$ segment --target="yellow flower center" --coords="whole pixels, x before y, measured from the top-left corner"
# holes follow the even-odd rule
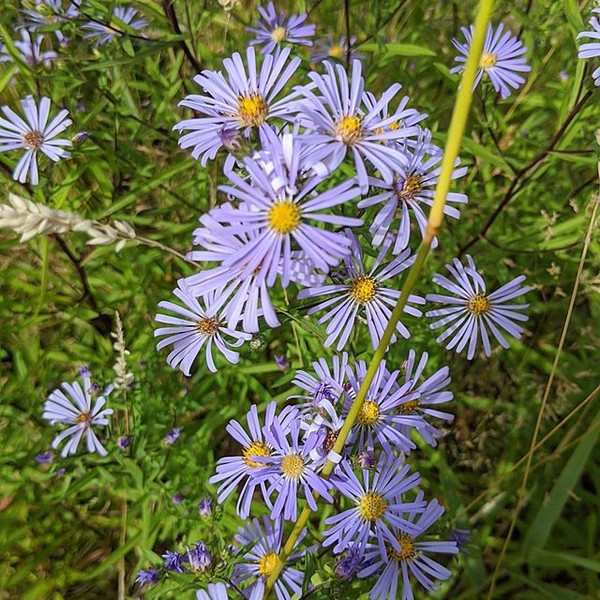
[[[371,301],[376,295],[377,285],[374,279],[369,276],[359,276],[353,280],[352,284],[349,291],[350,296],[359,304],[365,304]]]
[[[268,105],[261,95],[256,92],[254,92],[247,96],[241,95],[238,98],[238,116],[243,125],[253,127],[260,126],[265,122],[268,115]]]
[[[478,294],[470,298],[467,306],[470,313],[478,317],[488,312],[491,306],[491,304],[488,298],[482,294]]]
[[[291,201],[284,201],[274,204],[268,213],[267,217],[269,226],[279,234],[284,235],[294,231],[299,225],[301,217],[301,212],[298,206]]]
[[[91,421],[91,416],[89,412],[83,412],[78,415],[77,416],[75,420],[78,423],[84,423],[89,424]]]
[[[414,414],[415,410],[419,405],[419,399],[415,399],[402,404],[398,406],[398,412],[405,414]]]
[[[264,555],[259,559],[258,568],[259,574],[266,577],[269,577],[274,569],[277,563],[277,553],[269,553]]]
[[[335,128],[335,134],[340,137],[345,144],[352,145],[359,141],[363,135],[363,130],[360,117],[353,115],[347,115],[338,122]]]
[[[260,467],[265,466],[265,463],[259,462],[254,460],[250,457],[254,456],[263,457],[268,457],[272,454],[268,446],[262,442],[258,441],[253,441],[251,445],[243,450],[243,459],[246,465],[251,468],[256,468]]]
[[[203,317],[198,320],[196,324],[197,329],[204,335],[209,337],[214,335],[218,331],[219,327],[219,320],[215,317]]]
[[[412,200],[416,196],[422,191],[422,176],[418,174],[410,174],[407,178],[403,184],[401,189],[397,190],[397,195],[400,200]]]
[[[279,43],[283,41],[286,37],[287,33],[286,28],[282,26],[278,26],[272,31],[271,36],[274,42]]]
[[[394,547],[388,546],[388,551],[392,558],[398,561],[406,561],[416,556],[416,551],[413,540],[411,537],[405,534],[401,534],[396,538],[402,550],[400,553]]]
[[[281,464],[281,470],[283,473],[285,475],[292,478],[299,478],[302,474],[304,470],[304,461],[300,455],[296,454],[292,454],[283,458]]]
[[[497,60],[497,55],[489,52],[483,52],[480,59],[479,67],[483,69],[488,69],[492,67],[496,64]]]
[[[359,424],[364,426],[368,426],[372,425],[377,422],[380,416],[381,412],[379,406],[373,401],[369,400],[365,400],[362,405],[358,415],[357,420]]]
[[[344,49],[341,45],[337,44],[334,44],[330,47],[329,52],[329,56],[335,58],[341,59],[344,55]]]
[[[398,129],[402,126],[403,121],[402,120],[398,120],[398,121],[393,122],[388,125],[387,126],[388,129],[394,131]],[[380,135],[386,132],[385,131],[384,127],[380,127],[375,130],[375,134]]]
[[[38,150],[42,145],[44,141],[43,135],[38,131],[29,131],[23,134],[23,140],[26,150]]]
[[[385,512],[387,507],[387,503],[381,495],[376,492],[367,492],[361,499],[358,505],[359,513],[364,520],[371,522],[378,520]]]

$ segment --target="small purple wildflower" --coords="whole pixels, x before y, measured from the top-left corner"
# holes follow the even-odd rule
[[[43,465],[51,464],[53,462],[54,458],[54,453],[51,451],[45,451],[47,452],[40,453],[36,455],[35,459],[38,464]]]
[[[152,585],[158,583],[161,577],[159,570],[154,568],[152,568],[145,570],[140,570],[135,581],[142,585],[147,584]]]
[[[25,64],[34,69],[41,65],[49,67],[58,56],[56,52],[52,50],[42,50],[42,45],[45,39],[43,35],[32,36],[27,30],[21,30],[21,40],[15,40],[13,44],[19,53],[19,57]],[[12,62],[13,58],[4,45],[0,43],[0,63],[5,62]]]
[[[81,439],[85,435],[88,452],[92,453],[96,452],[102,456],[107,454],[106,449],[102,446],[93,429],[94,426],[106,426],[110,423],[108,417],[113,413],[113,409],[105,409],[106,399],[112,390],[112,386],[108,387],[103,394],[97,397],[93,405],[90,393],[91,382],[89,376],[82,377],[83,389],[77,381],[71,384],[63,382],[60,389],[53,390],[44,404],[43,418],[49,420],[51,424],[64,423],[71,426],[56,437],[51,445],[55,450],[64,439],[69,438],[61,453],[63,457],[75,453]]]
[[[280,51],[282,42],[297,45],[311,46],[312,42],[309,38],[314,37],[316,28],[314,24],[304,24],[307,18],[307,14],[293,15],[286,20],[286,14],[282,11],[277,13],[272,2],[268,2],[266,8],[260,6],[258,10],[264,21],[257,20],[256,27],[246,27],[246,30],[256,34],[256,38],[249,43],[253,45],[262,45],[261,52],[265,54],[275,51],[275,56]]]
[[[120,436],[117,440],[117,447],[122,451],[126,451],[130,445],[130,439],[126,436]]]
[[[500,93],[502,98],[506,99],[511,93],[511,88],[517,89],[525,82],[524,78],[516,73],[531,71],[531,67],[526,63],[526,58],[522,56],[527,52],[527,48],[509,31],[504,31],[503,24],[499,24],[495,32],[492,24],[488,24],[484,45],[474,86],[478,84],[484,74],[488,75],[496,92]],[[462,43],[452,38],[452,43],[461,54],[455,58],[459,65],[451,69],[450,72],[461,72],[464,68],[474,33],[474,24],[470,28],[460,27],[467,43]]]
[[[80,28],[86,32],[83,35],[84,39],[94,39],[95,46],[101,46],[124,34],[121,23],[125,25],[128,29],[138,31],[147,25],[147,21],[142,18],[136,18],[138,11],[131,7],[115,7],[112,13],[111,20],[107,25],[96,21],[89,21]]]
[[[424,501],[403,502],[402,495],[420,484],[420,475],[416,472],[408,475],[411,466],[403,463],[403,458],[396,458],[384,453],[374,471],[362,470],[362,484],[346,461],[342,462],[331,478],[331,482],[340,493],[351,500],[356,506],[324,520],[330,527],[324,534],[323,547],[334,545],[334,552],[339,553],[348,548],[353,542],[363,548],[370,536],[376,535],[382,556],[386,556],[385,540],[398,552],[402,549],[390,530],[391,526],[411,534],[416,531],[415,526],[405,517],[405,513],[421,512],[425,505]]]
[[[262,599],[264,595],[265,584],[277,563],[277,557],[281,550],[283,535],[283,522],[280,518],[273,521],[263,515],[262,526],[258,519],[254,519],[244,528],[239,528],[234,540],[240,545],[244,546],[254,543],[252,547],[243,557],[244,561],[235,565],[233,577],[234,582],[239,583],[252,579],[256,580],[244,591],[252,599]],[[278,600],[289,600],[293,594],[302,594],[301,587],[304,575],[296,569],[289,566],[289,562],[304,555],[307,550],[302,550],[290,555],[278,578],[275,583],[275,590]],[[304,530],[296,541],[294,547],[298,545],[305,536],[306,530]]]
[[[164,438],[164,443],[168,445],[169,446],[173,445],[178,439],[180,436],[183,428],[175,427],[170,430],[170,431]]]
[[[358,466],[362,469],[370,469],[374,467],[375,463],[375,456],[373,452],[368,450],[366,450],[359,453],[356,457],[356,462]]]
[[[486,357],[492,356],[488,329],[503,348],[508,348],[509,344],[500,330],[503,330],[519,340],[524,330],[515,321],[523,322],[528,320],[528,316],[519,312],[528,308],[529,304],[506,304],[510,301],[528,292],[530,288],[522,285],[526,276],[519,276],[488,295],[484,280],[478,272],[471,256],[466,254],[467,266],[463,265],[458,259],[454,259],[453,265],[445,265],[456,283],[441,274],[434,275],[433,282],[455,295],[451,296],[435,294],[427,294],[426,301],[442,303],[447,307],[426,312],[426,317],[441,317],[429,325],[431,329],[448,326],[436,340],[440,343],[452,336],[446,347],[459,353],[468,346],[467,359],[470,360],[474,357],[478,339],[482,339]]]
[[[274,360],[278,368],[282,370],[286,370],[290,367],[289,362],[285,355],[274,355]]]
[[[188,547],[184,560],[184,562],[188,564],[191,570],[197,573],[203,573],[211,567],[212,563],[212,558],[205,545],[203,542],[195,542],[191,551]]]
[[[82,365],[77,368],[77,372],[80,377],[89,376],[91,376],[91,372],[88,365]]]
[[[202,500],[198,503],[197,508],[199,516],[204,517],[202,518],[207,518],[211,517],[212,513],[212,498],[208,497]]]
[[[51,102],[49,98],[42,97],[38,106],[32,96],[27,96],[21,103],[26,120],[24,120],[7,106],[3,106],[2,110],[7,119],[0,118],[0,152],[23,149],[25,152],[14,169],[12,178],[24,184],[28,177],[32,185],[38,185],[38,171],[37,158],[39,150],[54,162],[71,155],[63,148],[73,146],[70,140],[55,138],[73,122],[68,117],[68,111],[63,109],[48,123]]]
[[[237,348],[251,337],[249,334],[233,330],[222,324],[223,317],[220,305],[217,301],[220,293],[212,291],[199,298],[194,297],[181,280],[178,288],[174,290],[174,295],[184,303],[183,307],[170,301],[161,301],[158,306],[181,316],[156,314],[156,321],[169,325],[154,331],[154,337],[167,336],[157,343],[157,350],[173,343],[173,349],[167,357],[168,364],[174,368],[178,367],[185,375],[190,376],[191,365],[205,345],[205,357],[208,368],[212,373],[217,371],[212,354],[213,345],[231,363],[236,364],[239,360],[239,354],[226,346]],[[225,336],[233,340],[228,342]]]
[[[336,576],[341,579],[347,581],[353,580],[361,566],[364,552],[360,545],[354,544],[349,547],[344,556],[339,559],[335,565],[333,571]]]
[[[35,32],[40,28],[68,22],[77,18],[79,14],[79,6],[82,0],[66,0],[66,8],[63,4],[63,0],[37,0],[35,10],[21,10],[25,23],[24,27],[31,32]],[[62,47],[68,45],[69,39],[64,35],[60,29],[53,31]]]
[[[344,349],[353,330],[359,314],[365,316],[373,348],[377,347],[400,293],[399,290],[383,287],[382,282],[391,279],[397,279],[398,275],[413,264],[415,257],[406,249],[386,265],[381,267],[392,240],[388,237],[369,271],[365,269],[362,250],[357,238],[347,229],[346,235],[351,244],[351,256],[343,260],[347,270],[347,277],[345,283],[317,286],[301,290],[298,295],[299,299],[313,298],[321,296],[331,296],[309,309],[308,315],[327,309],[329,310],[319,319],[319,323],[329,322],[326,329],[327,337],[324,344],[327,348],[337,341],[336,350]],[[399,321],[395,330],[404,338],[411,337],[408,329]],[[407,304],[404,309],[405,313],[418,317],[422,315],[421,311]],[[425,304],[425,299],[415,295],[409,295],[408,303]],[[392,343],[397,341],[394,335]]]
[[[164,567],[166,570],[181,573],[185,572],[184,566],[185,558],[182,554],[168,550],[161,556],[164,560]]]
[[[183,501],[183,497],[181,494],[177,493],[172,496],[171,501],[174,505],[181,505]]]

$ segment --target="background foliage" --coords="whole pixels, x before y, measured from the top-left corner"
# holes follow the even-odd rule
[[[22,245],[11,232],[0,233],[0,430],[0,587],[3,598],[43,599],[116,597],[120,577],[130,598],[141,595],[133,581],[139,568],[159,562],[162,551],[201,540],[224,551],[239,523],[231,500],[209,520],[198,517],[195,504],[215,490],[207,484],[217,458],[231,451],[224,425],[252,404],[286,400],[295,370],[328,353],[322,348],[323,332],[313,318],[285,319],[281,328],[263,333],[259,348],[244,347],[240,366],[223,364],[214,376],[203,365],[189,380],[168,367],[154,348],[152,323],[158,301],[169,298],[177,278],[194,272],[191,265],[157,248],[128,245],[117,255],[112,247],[89,248],[81,234],[40,237]],[[523,472],[521,459],[527,454],[574,286],[597,183],[599,107],[587,66],[577,59],[576,34],[583,29],[593,3],[571,0],[498,2],[494,21],[506,23],[527,44],[532,71],[520,92],[501,102],[488,86],[478,88],[461,156],[469,175],[454,186],[471,198],[459,222],[446,221],[438,250],[431,254],[419,292],[432,291],[427,281],[451,258],[468,249],[493,287],[523,272],[531,285],[528,334],[510,349],[470,363],[436,345],[425,321],[413,322],[411,346],[431,353],[431,368],[450,364],[456,418],[437,450],[420,450],[412,460],[422,471],[427,493],[442,500],[454,525],[472,529],[471,551],[453,563],[454,578],[444,584],[436,598],[484,598],[512,517]],[[216,204],[219,163],[204,169],[179,147],[172,126],[188,114],[176,104],[195,89],[195,60],[204,68],[218,68],[223,57],[246,46],[244,27],[254,21],[256,2],[244,0],[229,14],[215,1],[174,1],[142,0],[135,3],[149,21],[146,40],[125,36],[98,51],[78,36],[72,23],[72,42],[51,66],[32,69],[23,64],[0,63],[0,104],[15,107],[26,94],[45,95],[72,114],[72,132],[87,130],[90,139],[74,148],[72,159],[46,169],[37,189],[10,180],[14,158],[0,153],[1,202],[10,191],[89,218],[126,220],[142,235],[186,253],[198,216]],[[524,503],[498,577],[494,598],[570,600],[600,598],[600,480],[597,324],[600,320],[600,246],[593,234],[539,438],[559,427],[534,455]],[[376,93],[400,80],[414,107],[430,115],[426,122],[442,145],[458,81],[449,71],[455,52],[449,40],[472,19],[475,2],[370,1],[322,1],[285,3],[285,10],[309,10],[319,36],[348,33],[357,36],[370,90]],[[62,381],[75,379],[77,366],[87,363],[100,383],[112,380],[114,311],[122,316],[135,387],[117,401],[130,411],[131,421],[114,420],[107,449],[130,428],[132,446],[125,454],[114,450],[105,458],[83,454],[40,468],[34,457],[49,447],[54,433],[41,419],[43,400]],[[182,576],[147,592],[152,597],[192,597],[199,584]],[[0,31],[7,46],[15,36],[16,11],[28,3],[4,0],[0,14]],[[369,359],[367,335],[359,335],[350,346],[356,357]],[[407,341],[392,346],[387,361],[396,365],[407,357]],[[113,8],[109,2],[89,0],[89,13],[101,17]],[[184,430],[171,448],[162,439],[175,424]],[[291,366],[281,371],[272,358],[286,354]],[[290,292],[290,312],[298,304]]]

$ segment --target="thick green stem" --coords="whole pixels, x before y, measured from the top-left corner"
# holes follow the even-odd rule
[[[368,368],[367,372],[343,425],[339,432],[333,451],[340,454],[359,413],[371,383],[385,355],[409,296],[414,288],[431,246],[431,242],[438,233],[441,227],[445,202],[452,178],[455,162],[458,155],[470,108],[474,84],[484,43],[487,28],[495,0],[481,0],[475,23],[475,30],[468,57],[453,111],[444,152],[444,156],[424,239],[419,248],[416,259],[410,270],[402,287],[401,294]],[[300,515],[283,549],[279,555],[277,563],[267,580],[265,597],[268,597],[280,573],[283,568],[311,514],[310,508],[306,507]],[[328,478],[336,465],[329,460],[321,472],[322,477]]]

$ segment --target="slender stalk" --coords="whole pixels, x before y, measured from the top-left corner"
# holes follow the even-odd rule
[[[481,0],[475,22],[475,31],[451,119],[441,169],[423,242],[419,248],[417,256],[402,287],[401,294],[368,368],[367,372],[334,445],[333,452],[341,453],[351,429],[360,411],[370,385],[383,359],[409,296],[415,285],[430,248],[432,241],[441,228],[445,203],[470,108],[475,78],[484,43],[487,26],[491,16],[494,0]],[[267,581],[265,597],[268,597],[300,534],[309,519],[311,511],[307,505],[300,515]],[[336,464],[328,460],[321,473],[321,477],[328,478]]]

